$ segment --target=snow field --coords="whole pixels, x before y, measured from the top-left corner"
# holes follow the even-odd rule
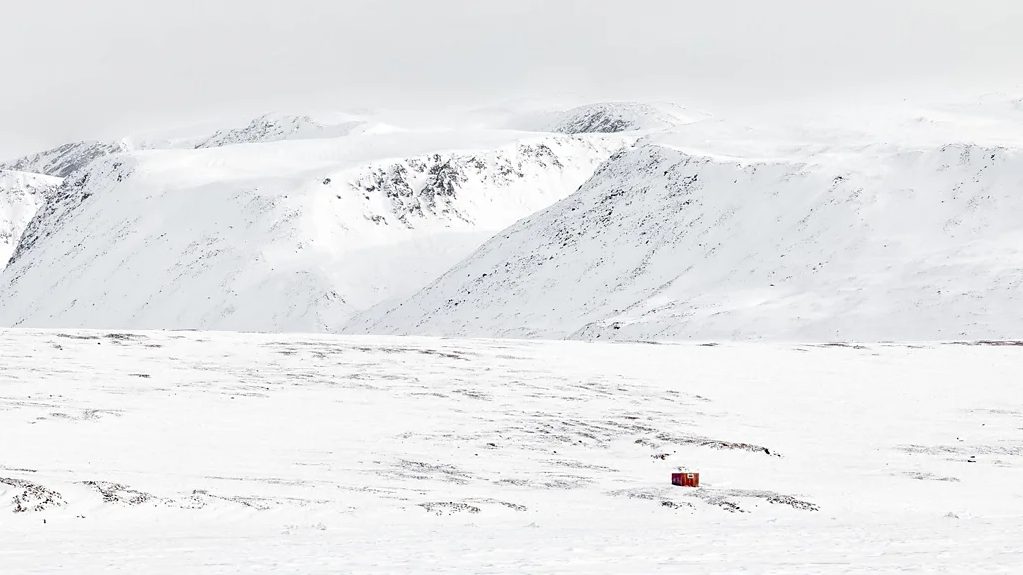
[[[1023,564],[1015,539],[1022,524],[1023,405],[1015,388],[1020,347],[984,345],[613,344],[177,332],[14,331],[0,332],[0,433],[5,439],[0,465],[0,558],[9,573],[66,572],[228,573],[240,570],[302,573],[545,572],[846,573],[979,570],[1010,573]],[[701,471],[701,489],[671,487],[668,476],[676,469]]]

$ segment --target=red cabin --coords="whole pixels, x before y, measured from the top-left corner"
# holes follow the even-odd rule
[[[699,487],[699,473],[671,473],[672,485],[690,487]]]

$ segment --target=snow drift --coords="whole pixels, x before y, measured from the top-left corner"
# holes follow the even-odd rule
[[[665,145],[650,144],[616,154],[574,195],[502,232],[438,280],[396,308],[368,313],[350,328],[353,332],[438,335],[616,339],[704,339],[901,340],[1020,337],[1023,332],[1023,234],[1018,227],[1023,215],[1023,155],[1016,149],[963,144],[894,152],[883,148],[820,155],[815,163],[779,161],[749,162],[689,155]]]

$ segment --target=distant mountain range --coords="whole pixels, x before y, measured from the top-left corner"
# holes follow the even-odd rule
[[[0,277],[0,326],[212,329],[600,339],[781,339],[792,340],[1009,338],[1023,330],[1017,292],[1023,284],[1023,254],[1016,222],[1023,211],[1023,107],[993,96],[974,102],[790,126],[743,126],[671,104],[616,102],[555,109],[487,109],[441,125],[380,114],[268,114],[243,125],[170,138],[157,135],[69,145],[5,163],[0,198],[0,243],[12,257]]]
[[[65,174],[74,156],[85,166],[71,171],[40,206],[31,223],[22,222],[19,243],[0,281],[0,325],[49,327],[190,328],[271,331],[339,331],[350,315],[390,299],[410,295],[469,254],[495,232],[575,191],[610,154],[634,143],[636,136],[515,131],[492,129],[409,131],[345,117],[328,122],[307,117],[275,115],[261,117],[243,128],[219,131],[208,137],[178,141],[165,147],[132,145],[67,148],[59,163],[54,152],[34,156],[40,167],[57,166]]]

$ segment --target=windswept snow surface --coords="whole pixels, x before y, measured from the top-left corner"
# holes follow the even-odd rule
[[[126,332],[0,331],[0,435],[0,564],[4,573],[304,573],[855,573],[948,572],[1019,573],[1023,566],[1018,534],[1023,530],[1023,403],[1017,389],[1022,346],[966,344],[885,345],[641,344],[264,335],[193,332]],[[670,472],[700,471],[699,489],[671,487]]]
[[[26,228],[45,200],[45,192],[61,184],[61,179],[38,174],[0,170],[0,272],[6,266]]]
[[[714,153],[692,151],[685,135],[661,134],[613,156],[576,194],[506,229],[434,283],[398,306],[365,315],[349,329],[355,332],[485,337],[529,337],[603,339],[751,339],[831,341],[938,340],[954,338],[1014,338],[1023,334],[1023,194],[1023,153],[1020,148],[959,144],[930,147],[788,145],[776,142],[773,148],[732,140],[733,156],[721,144]]]
[[[392,298],[407,297],[472,252],[493,233],[573,192],[608,157],[631,140],[616,136],[579,136],[479,130],[369,134],[181,150],[135,152],[101,158],[67,179],[28,227],[7,269],[0,277],[0,325],[34,327],[131,328],[193,328],[250,331],[337,331],[353,313]]]

